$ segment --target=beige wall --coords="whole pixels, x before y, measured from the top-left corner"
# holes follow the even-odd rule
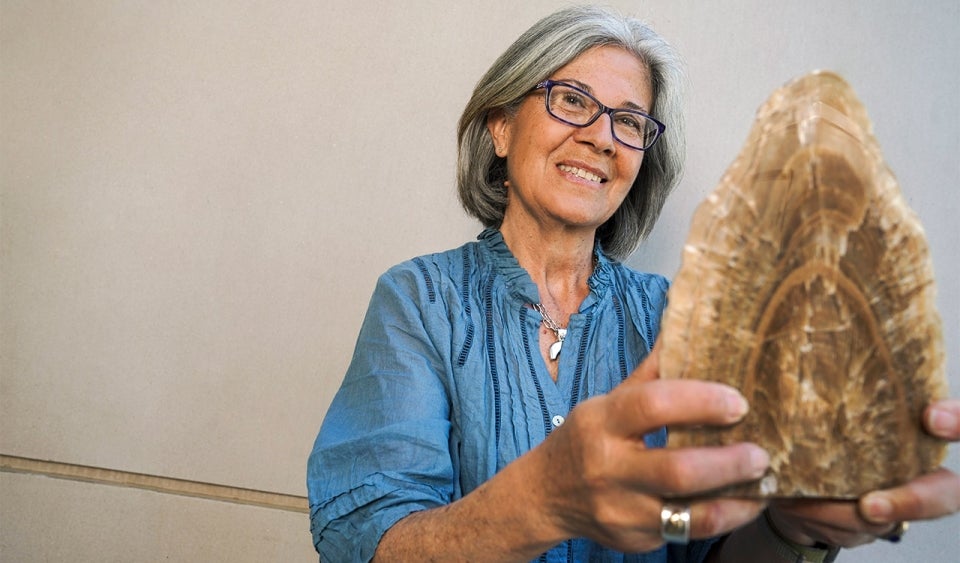
[[[476,80],[502,49],[536,19],[566,2],[325,1],[67,2],[0,0],[0,454],[303,496],[305,460],[320,422],[345,368],[370,291],[379,272],[412,255],[459,245],[480,230],[460,212],[453,191],[455,122]],[[960,229],[960,109],[960,8],[955,1],[663,1],[610,3],[648,20],[684,52],[690,71],[688,171],[652,239],[630,261],[638,268],[673,274],[693,208],[715,184],[746,136],[755,109],[777,85],[813,68],[830,68],[847,77],[865,102],[888,161],[928,230],[940,292],[952,389],[960,393]],[[312,554],[306,514],[3,471],[0,475],[0,560],[17,560],[311,560]],[[951,561],[960,548],[958,517],[914,527],[902,546],[869,548],[840,559]],[[955,446],[949,464],[960,469]]]

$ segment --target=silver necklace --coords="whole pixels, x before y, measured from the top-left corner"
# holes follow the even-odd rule
[[[537,303],[532,305],[535,310],[541,314],[542,318],[542,323],[550,330],[554,333],[557,339],[549,348],[549,356],[550,360],[556,360],[560,353],[567,331],[567,329],[560,327],[548,314],[542,303]]]

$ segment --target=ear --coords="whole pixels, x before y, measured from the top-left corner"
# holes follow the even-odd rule
[[[497,156],[502,158],[507,156],[511,129],[511,124],[508,114],[502,109],[498,109],[490,112],[487,118],[487,127],[492,139]]]

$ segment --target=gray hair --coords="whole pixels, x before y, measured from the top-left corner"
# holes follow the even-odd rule
[[[458,161],[457,178],[459,198],[465,210],[488,227],[498,227],[502,222],[507,203],[506,176],[506,160],[497,156],[487,128],[487,119],[491,112],[502,110],[512,114],[534,86],[587,50],[600,46],[619,46],[634,54],[649,68],[654,99],[651,114],[666,125],[666,130],[654,146],[646,151],[640,171],[624,202],[611,218],[598,229],[597,235],[604,252],[615,258],[625,258],[650,233],[670,192],[682,174],[684,155],[684,127],[681,109],[683,72],[679,56],[668,43],[642,22],[599,7],[585,6],[564,9],[542,19],[519,37],[494,63],[478,83],[460,119],[458,127]]]

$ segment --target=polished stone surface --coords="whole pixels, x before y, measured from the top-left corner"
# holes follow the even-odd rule
[[[661,367],[664,378],[692,378],[722,381],[741,389],[752,405],[744,422],[730,428],[671,429],[669,446],[701,446],[753,441],[771,453],[772,468],[763,480],[721,493],[752,496],[853,498],[873,489],[888,487],[938,467],[947,445],[926,435],[921,428],[922,409],[932,398],[947,396],[940,318],[935,308],[933,269],[921,224],[902,197],[896,180],[884,161],[865,110],[845,81],[835,74],[818,71],[783,86],[761,107],[745,146],[714,192],[697,208],[663,321]]]

